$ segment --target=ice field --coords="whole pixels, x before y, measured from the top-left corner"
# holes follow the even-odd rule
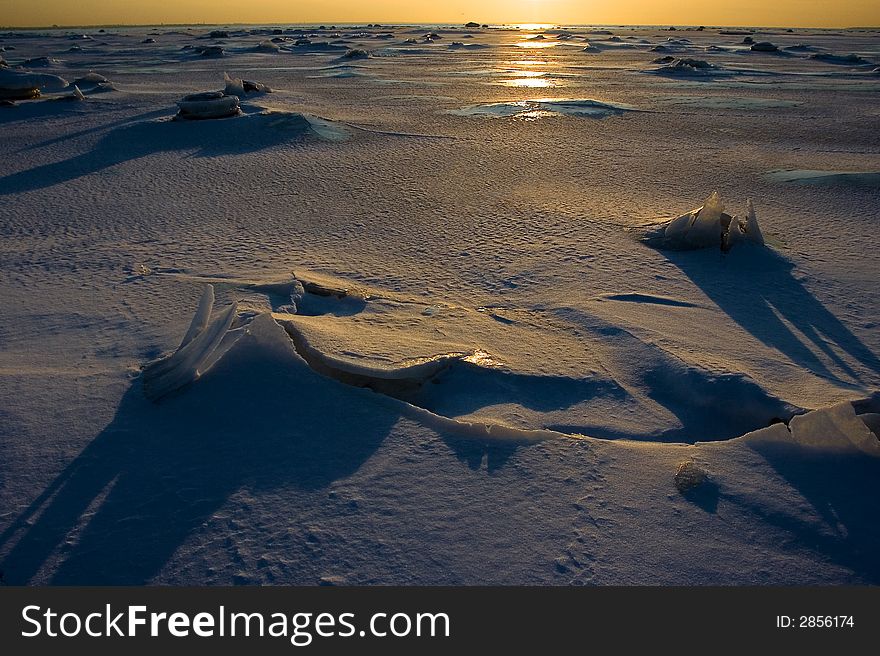
[[[880,512],[875,500],[880,471],[880,339],[877,246],[880,193],[880,32],[866,31],[555,27],[541,28],[203,26],[0,32],[0,581],[21,584],[880,584]]]

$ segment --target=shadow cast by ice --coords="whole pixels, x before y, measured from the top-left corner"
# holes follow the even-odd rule
[[[85,176],[101,172],[116,165],[164,152],[190,153],[198,157],[215,157],[244,154],[295,142],[310,136],[318,135],[309,119],[302,114],[265,112],[230,118],[205,121],[177,121],[165,120],[137,122],[115,128],[102,137],[92,150],[65,160],[42,165],[0,178],[0,196],[47,188]]]
[[[790,533],[793,545],[804,545],[833,562],[852,570],[867,583],[874,585],[880,583],[880,561],[877,557],[877,546],[880,542],[880,510],[876,502],[876,486],[880,476],[880,459],[852,453],[837,454],[820,451],[812,453],[793,444],[760,444],[753,447],[789,485],[798,491],[819,517],[819,521],[808,521],[781,507],[724,496],[726,501],[732,501],[760,516],[762,520]]]
[[[0,545],[14,543],[0,565],[10,583],[24,584],[33,580],[45,565],[53,569],[51,584],[142,584],[150,582],[193,531],[203,524],[239,490],[281,490],[282,495],[325,488],[334,481],[352,475],[375,452],[399,417],[391,407],[363,401],[367,391],[348,389],[314,374],[305,363],[263,343],[244,337],[196,384],[155,404],[144,398],[139,380],[124,395],[112,421],[0,537]]]
[[[746,248],[722,255],[717,251],[665,252],[666,257],[679,268],[721,309],[746,331],[768,346],[776,349],[796,364],[806,368],[817,375],[847,386],[859,386],[864,382],[860,373],[840,355],[840,351],[873,373],[880,373],[880,359],[809,291],[792,273],[793,264],[770,248]],[[820,359],[819,353],[836,366],[836,372]]]

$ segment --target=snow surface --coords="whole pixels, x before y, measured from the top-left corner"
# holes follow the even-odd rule
[[[202,29],[94,29],[75,52],[65,31],[0,33],[9,79],[40,81],[41,97],[0,106],[0,532],[0,571],[8,583],[293,583],[812,584],[880,583],[877,432],[880,401],[876,228],[879,206],[878,78],[864,62],[880,61],[876,31],[758,30],[753,37],[779,46],[777,53],[754,52],[735,34],[630,30],[557,29],[544,34],[477,28],[462,48],[463,32],[431,27],[325,31],[245,28]],[[641,242],[646,226],[691,207],[713,190],[733,202],[744,239],[754,198],[765,246],[662,251]],[[223,87],[225,71],[232,81],[259,80],[274,92],[241,97],[241,115],[216,120],[172,121],[181,97]],[[713,65],[711,75],[650,75],[662,50]],[[810,58],[815,51],[860,57]],[[347,60],[349,49],[371,55]]]

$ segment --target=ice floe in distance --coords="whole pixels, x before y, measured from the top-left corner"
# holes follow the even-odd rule
[[[661,64],[660,68],[654,70],[653,72],[661,74],[678,75],[678,74],[687,75],[704,75],[718,72],[720,68],[719,66],[700,59],[688,58],[679,58],[668,55],[654,59],[652,63]]]
[[[795,169],[793,170],[775,170],[767,173],[767,177],[774,182],[793,184],[814,185],[847,185],[872,187],[876,188],[880,187],[880,171],[854,171],[832,170],[813,170]]]
[[[457,110],[448,110],[448,113],[463,116],[478,116],[494,118],[507,118],[512,117],[526,119],[532,119],[556,116],[574,116],[596,118],[602,118],[619,115],[636,110],[635,106],[587,99],[540,98],[536,99],[508,102],[487,103],[467,106]]]

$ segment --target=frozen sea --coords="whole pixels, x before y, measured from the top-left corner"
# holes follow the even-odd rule
[[[877,247],[880,189],[880,32],[636,28],[466,29],[435,26],[315,28],[200,27],[0,32],[0,90],[28,70],[42,95],[0,105],[0,568],[3,582],[41,584],[880,584],[880,512],[875,502],[880,470],[880,340]],[[715,190],[738,217],[751,197],[766,244],[670,251],[645,242],[646,233],[699,206]],[[181,97],[224,88],[224,74],[272,88],[242,96],[240,115],[216,120],[174,120]],[[144,368],[178,349],[195,313],[193,345],[149,371],[169,372],[154,395]],[[208,284],[215,302],[196,312]]]

